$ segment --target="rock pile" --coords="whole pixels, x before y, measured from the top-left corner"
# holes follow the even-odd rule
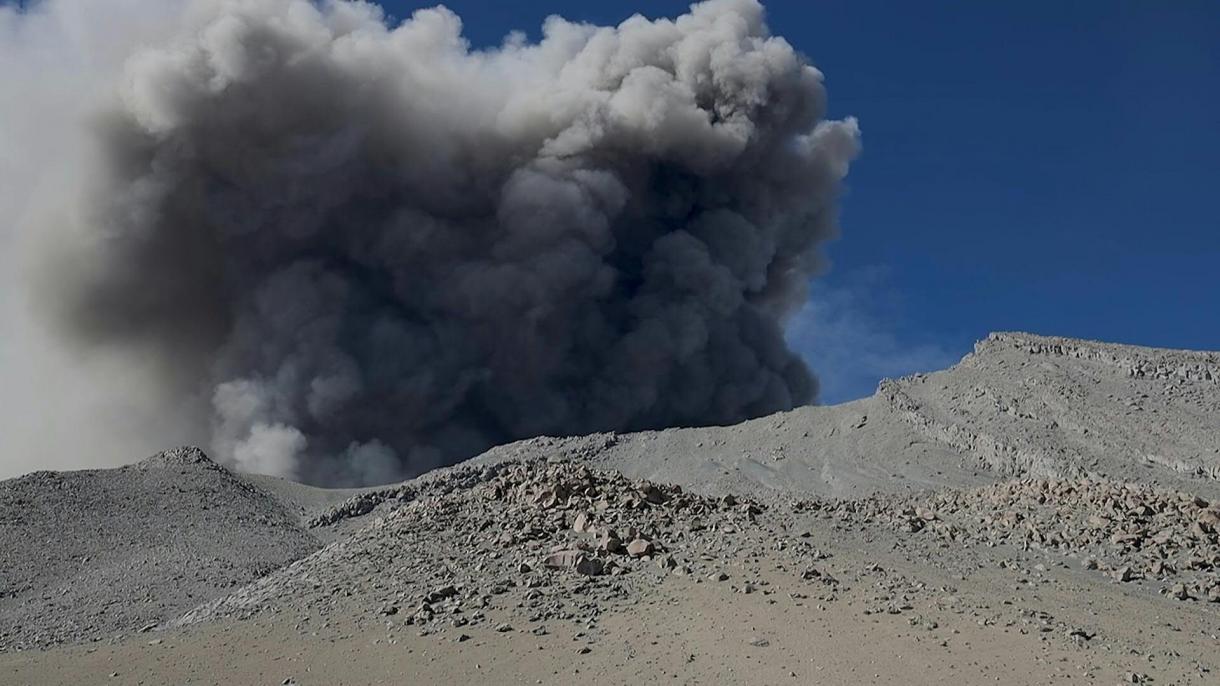
[[[312,529],[326,526],[330,526],[345,520],[366,515],[381,505],[388,502],[407,502],[413,499],[415,495],[415,489],[408,485],[402,485],[392,488],[380,489],[363,492],[353,496],[313,517],[307,523],[307,527]]]
[[[217,616],[243,617],[265,612],[294,614],[302,631],[336,613],[355,614],[425,634],[482,625],[502,631],[546,631],[547,622],[572,621],[590,628],[613,605],[635,598],[670,574],[726,582],[726,568],[742,569],[768,551],[784,553],[782,566],[809,585],[818,602],[833,602],[843,587],[828,568],[809,564],[826,558],[795,532],[795,522],[814,514],[842,524],[915,537],[932,536],[938,546],[975,546],[1003,559],[1002,546],[1044,550],[1080,559],[1080,565],[1123,582],[1156,581],[1162,592],[1177,599],[1220,600],[1220,504],[1161,488],[1099,480],[1022,479],[976,489],[834,501],[810,500],[764,506],[732,495],[714,498],[553,457],[464,465],[410,486],[359,495],[333,510],[345,517],[372,512],[365,527],[234,594],[188,613],[179,624]],[[851,578],[871,578],[876,596],[868,600],[870,613],[904,614],[923,584],[871,567]],[[769,591],[756,579],[745,578],[726,586],[744,593]]]
[[[214,616],[246,616],[262,612],[296,612],[300,617],[324,616],[339,605],[355,602],[371,611],[371,615],[426,631],[491,623],[493,614],[511,609],[517,618],[523,612],[530,623],[569,620],[593,624],[605,607],[670,574],[709,576],[736,553],[724,537],[751,527],[764,509],[755,502],[726,497],[718,499],[691,494],[678,487],[630,480],[617,472],[596,470],[574,462],[533,460],[451,469],[428,483],[429,496],[379,498],[378,503],[392,503],[396,507],[360,530],[234,594],[188,613],[177,623],[190,623]],[[354,512],[365,507],[344,505],[336,509]]]
[[[1025,549],[1036,547],[1079,558],[1084,568],[1106,573],[1119,582],[1146,580],[1159,582],[1162,591],[1182,600],[1195,599],[1220,602],[1220,503],[1211,503],[1200,497],[1141,484],[1087,479],[1073,480],[1027,479],[997,483],[971,491],[946,491],[904,499],[879,498],[831,503],[806,502],[800,507],[820,509],[849,520],[864,521],[881,520],[912,534],[927,532],[946,540],[967,545],[1015,545]]]

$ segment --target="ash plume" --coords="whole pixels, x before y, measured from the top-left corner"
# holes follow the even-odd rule
[[[0,10],[0,111],[8,124],[0,134],[0,220],[4,225],[6,327],[14,331],[3,357],[6,405],[18,401],[59,414],[76,451],[107,442],[199,440],[237,467],[332,485],[385,482],[473,455],[492,445],[521,437],[735,422],[805,403],[816,397],[816,380],[784,343],[783,322],[804,301],[806,282],[819,266],[818,246],[836,232],[836,197],[859,138],[854,120],[826,121],[822,75],[768,26],[756,0],[709,0],[674,20],[635,16],[612,28],[548,19],[536,44],[515,33],[495,49],[470,49],[457,16],[440,6],[395,24],[368,2],[298,0],[48,0]],[[9,433],[2,454],[26,451],[28,427],[0,426]]]

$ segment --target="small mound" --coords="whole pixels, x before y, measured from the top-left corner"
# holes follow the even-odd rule
[[[276,500],[213,462],[198,448],[178,448],[124,468],[60,473],[44,471],[0,483],[0,650],[45,648],[62,643],[98,640],[150,628],[190,607],[233,590],[315,550],[319,545]]]
[[[141,469],[167,469],[189,467],[200,467],[210,469],[224,470],[225,469],[210,459],[202,449],[192,446],[183,446],[161,452],[134,465]]]

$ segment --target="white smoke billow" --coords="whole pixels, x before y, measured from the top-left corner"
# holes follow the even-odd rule
[[[456,16],[444,8],[423,10],[393,26],[373,4],[342,0],[47,0],[0,8],[0,216],[4,274],[0,461],[25,459],[24,468],[53,463],[50,453],[78,455],[73,466],[105,463],[111,450],[156,449],[159,442],[202,441],[235,466],[327,484],[371,483],[405,477],[520,437],[733,422],[809,402],[817,391],[811,373],[783,342],[783,319],[803,302],[821,243],[834,235],[838,189],[858,146],[855,121],[827,121],[821,74],[767,27],[756,0],[709,0],[675,20],[633,17],[613,28],[548,19],[536,45],[514,34],[497,49],[471,50]]]

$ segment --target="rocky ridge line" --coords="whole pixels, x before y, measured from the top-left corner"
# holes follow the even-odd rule
[[[1052,337],[1016,332],[996,332],[975,344],[974,355],[985,355],[993,348],[1002,347],[1013,348],[1032,355],[1045,355],[1101,362],[1124,370],[1129,377],[1167,380],[1175,378],[1190,381],[1199,381],[1220,384],[1220,352],[1164,349],[1106,343],[1059,337]]]

